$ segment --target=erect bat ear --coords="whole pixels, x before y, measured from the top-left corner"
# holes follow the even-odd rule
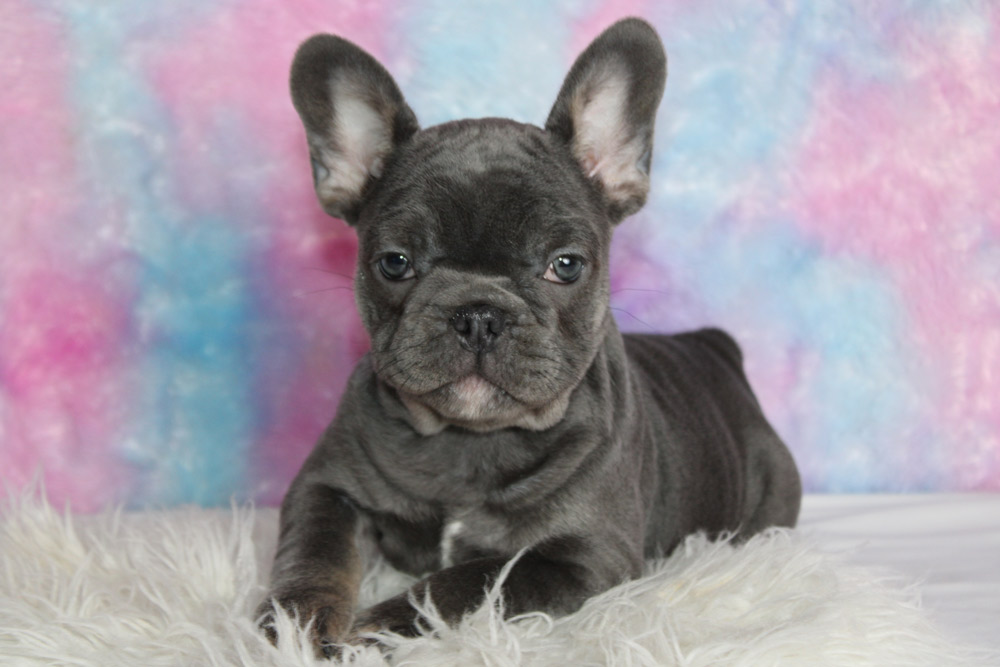
[[[546,129],[567,143],[586,175],[598,184],[604,196],[611,218],[616,222],[640,209],[645,202],[648,191],[655,116],[665,85],[667,70],[666,54],[654,29],[641,19],[629,18],[617,22],[598,36],[576,60],[564,82],[546,123]]]
[[[323,207],[329,214],[355,224],[367,190],[380,176],[385,162],[396,146],[405,141],[419,129],[416,118],[390,74],[370,55],[349,41],[332,35],[320,34],[310,38],[299,47],[292,64],[290,82],[293,103],[305,127],[309,146],[316,192]]]

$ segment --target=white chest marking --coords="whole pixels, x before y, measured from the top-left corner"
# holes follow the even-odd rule
[[[452,556],[455,538],[460,534],[464,526],[462,521],[456,520],[448,523],[443,527],[440,546],[441,560],[442,567],[449,567],[453,565]]]

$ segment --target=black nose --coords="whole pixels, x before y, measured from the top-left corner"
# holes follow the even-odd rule
[[[506,315],[501,309],[485,304],[477,304],[459,307],[450,321],[455,330],[460,334],[461,344],[469,350],[476,353],[491,351],[495,346],[497,337],[501,334],[506,324]]]

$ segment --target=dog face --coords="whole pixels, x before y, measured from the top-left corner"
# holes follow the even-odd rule
[[[372,340],[372,357],[377,375],[397,390],[426,432],[450,423],[479,430],[515,425],[544,429],[561,416],[569,391],[576,385],[595,354],[607,308],[607,260],[610,224],[597,198],[565,151],[543,131],[506,120],[451,123],[418,133],[393,156],[359,217],[358,304]]]
[[[347,41],[328,35],[315,36],[300,47],[292,67],[292,95],[307,132],[317,194],[326,211],[358,227],[359,253],[355,286],[358,307],[372,343],[371,357],[376,375],[399,394],[419,432],[430,435],[450,424],[482,432],[512,426],[546,429],[563,417],[571,395],[597,353],[612,322],[609,315],[608,253],[612,226],[643,205],[648,189],[654,117],[666,76],[666,60],[654,30],[639,20],[626,20],[606,31],[581,55],[569,73],[543,129],[503,119],[462,120],[421,130],[391,76],[372,57]]]

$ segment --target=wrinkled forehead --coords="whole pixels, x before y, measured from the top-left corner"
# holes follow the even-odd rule
[[[608,226],[602,208],[569,152],[540,128],[500,119],[483,119],[454,122],[424,130],[404,145],[388,164],[368,214],[380,219],[404,221],[411,218],[417,224],[433,223],[442,235],[458,235],[461,242],[470,243],[476,235],[505,233],[526,240],[539,234],[569,236],[568,240],[599,245],[600,230]]]
[[[531,172],[540,165],[559,161],[569,156],[548,133],[534,126],[505,119],[486,118],[456,121],[432,127],[417,133],[403,149],[407,158],[432,167],[435,171],[456,176],[478,174],[494,171]]]

